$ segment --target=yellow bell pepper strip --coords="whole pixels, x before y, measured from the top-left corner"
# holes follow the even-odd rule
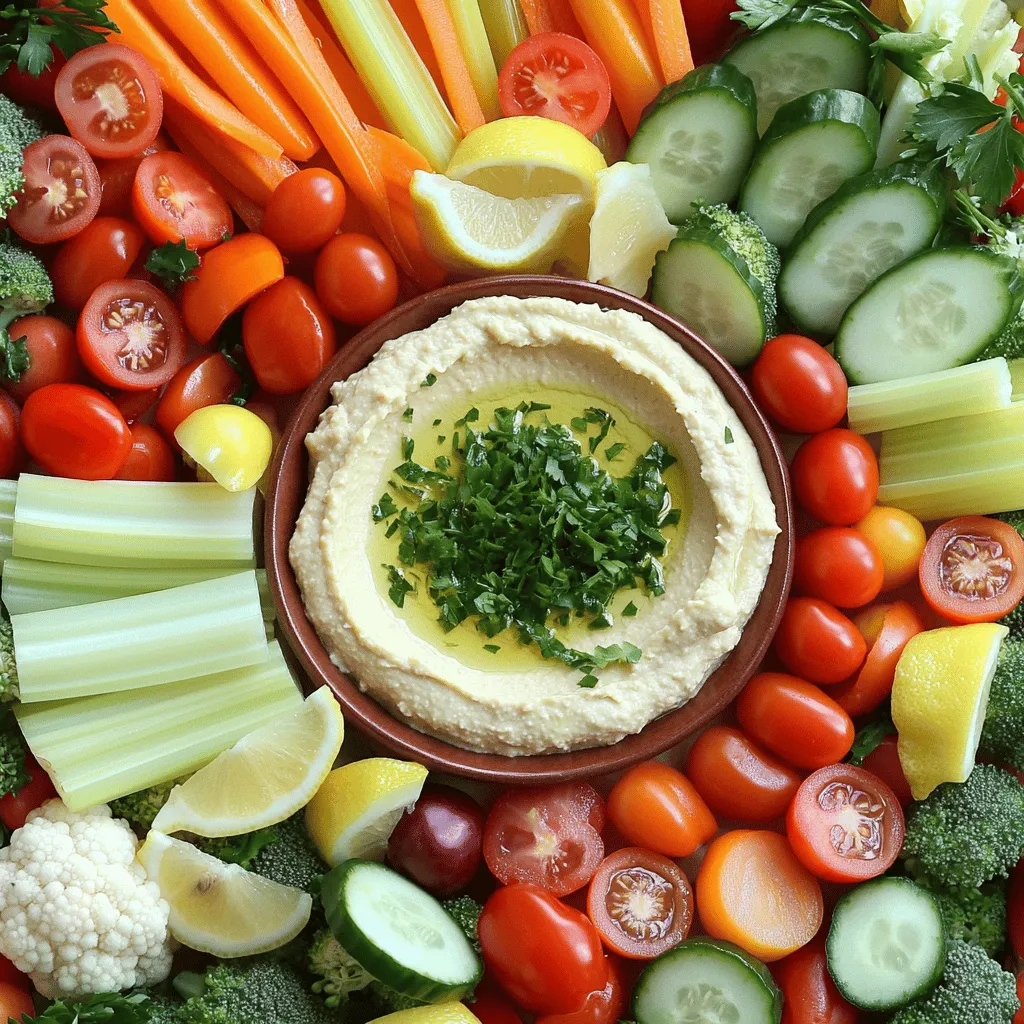
[[[216,482],[229,491],[243,491],[255,486],[264,474],[272,456],[273,440],[271,430],[259,416],[240,406],[226,404],[209,406],[195,410],[175,429],[175,439],[187,456],[211,475]]]

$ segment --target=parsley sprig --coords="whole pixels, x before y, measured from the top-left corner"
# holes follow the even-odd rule
[[[49,66],[53,58],[52,46],[68,57],[87,47],[105,42],[108,34],[119,30],[104,12],[107,0],[63,0],[59,6],[47,7],[10,3],[0,9],[0,74],[16,63],[19,69],[37,77]]]
[[[125,994],[115,993],[94,994],[82,1002],[72,1003],[56,1000],[37,1016],[25,1015],[20,1018],[22,1024],[41,1022],[51,1024],[147,1024],[152,1014],[150,999],[143,993]]]
[[[175,242],[167,242],[153,249],[145,262],[145,269],[159,278],[167,287],[176,288],[195,277],[195,271],[200,267],[200,259],[197,253],[188,247],[185,240]]]

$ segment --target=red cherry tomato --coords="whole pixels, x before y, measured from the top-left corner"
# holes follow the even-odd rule
[[[50,62],[40,75],[36,76],[27,71],[21,71],[14,61],[0,77],[0,92],[22,106],[57,111],[56,102],[54,93],[57,76],[67,60],[63,53],[51,44],[50,49],[53,56]]]
[[[737,24],[730,17],[731,13],[739,9],[735,0],[683,0],[683,9],[687,31],[692,47],[695,62],[699,65],[715,59],[724,51],[731,37],[736,32]]]
[[[347,324],[361,326],[369,323],[394,308],[398,294],[398,274],[393,258],[380,243],[365,235],[346,233],[334,237],[325,245],[317,259],[314,270],[316,292],[327,311],[333,316]]]
[[[848,391],[847,379],[837,361],[817,342],[799,335],[785,334],[772,339],[765,345],[752,369],[752,388],[760,406],[778,426],[795,433],[819,433],[837,425],[846,416]]]
[[[161,394],[161,388],[139,391],[126,391],[100,386],[98,388],[115,404],[128,423],[132,423],[142,418],[157,402]]]
[[[66,136],[50,135],[26,147],[23,156],[23,172],[26,183],[15,206],[8,214],[9,225],[22,239],[35,244],[50,244],[70,238],[84,228],[97,214],[100,201],[100,183],[98,170],[92,158],[81,144]]]
[[[3,380],[3,387],[17,402],[23,402],[34,391],[47,384],[74,382],[80,375],[81,369],[73,330],[61,320],[45,315],[32,315],[16,321],[10,326],[10,337],[16,341],[23,339],[29,359],[29,367],[21,373],[18,382]]]
[[[290,253],[306,253],[318,251],[336,234],[343,220],[347,204],[344,183],[335,174],[320,168],[307,168],[285,178],[276,188],[265,208],[260,230],[283,251]]]
[[[783,1014],[781,1024],[858,1024],[858,1011],[842,997],[828,972],[824,938],[819,935],[808,944],[773,965],[772,973],[783,995]]]
[[[126,421],[110,400],[94,389],[77,384],[51,384],[37,390],[26,401],[22,411],[21,436],[28,453],[46,472],[56,476],[93,480],[112,479],[120,469],[131,449],[131,434]]]
[[[1017,957],[1024,958],[1024,859],[1016,865],[1011,874],[1008,895],[1008,933],[1011,946]]]
[[[840,526],[853,525],[865,517],[875,503],[879,485],[878,462],[873,450],[864,437],[845,429],[831,429],[810,438],[802,444],[793,461],[791,471],[796,499],[806,512],[824,523]]]
[[[26,770],[30,780],[23,788],[16,793],[0,797],[0,821],[10,830],[16,830],[24,824],[28,814],[47,800],[57,796],[56,791],[48,775],[30,754],[26,759]]]
[[[881,557],[875,545],[861,533],[850,527],[827,527],[812,531],[797,540],[795,551],[794,584],[800,592],[829,602],[841,608],[861,607],[873,601],[881,591],[884,579],[884,571]]]
[[[522,1018],[514,1005],[493,981],[486,976],[475,989],[472,1013],[482,1024],[522,1024]]]
[[[579,890],[590,880],[604,856],[604,847],[600,834],[604,821],[604,807],[600,797],[592,787],[583,783],[568,783],[549,787],[510,790],[498,797],[487,818],[484,831],[484,857],[491,872],[501,883],[528,882],[544,887],[558,897]]]
[[[885,737],[874,750],[863,759],[862,767],[887,785],[893,792],[902,808],[908,807],[913,799],[911,789],[904,773],[898,752],[898,738],[895,734]]]
[[[242,381],[237,371],[221,353],[213,353],[196,359],[182,367],[168,384],[156,408],[155,421],[166,437],[172,440],[177,426],[197,409],[213,405],[226,403],[241,389]]]
[[[121,480],[162,481],[172,482],[178,479],[174,451],[157,429],[145,423],[135,423],[130,426],[131,440],[131,447],[127,457],[116,477]]]
[[[818,770],[803,782],[787,814],[786,829],[793,851],[807,868],[822,879],[843,883],[864,881],[881,875],[893,864],[902,846],[904,831],[904,816],[899,802],[889,786],[863,769],[847,764],[838,764]]]
[[[70,309],[81,310],[95,290],[102,284],[126,278],[146,241],[145,236],[135,224],[118,218],[101,216],[96,218],[74,237],[63,243],[52,264],[51,271],[57,301]]]
[[[608,972],[608,981],[604,989],[593,992],[586,998],[581,1008],[573,1012],[565,1014],[548,1014],[537,1017],[536,1024],[616,1024],[622,1017],[626,1007],[628,988],[622,969],[614,957],[606,957]],[[472,1011],[476,1014],[476,1003],[474,1002]]]
[[[10,1020],[20,1021],[23,1016],[27,1019],[34,1019],[34,1005],[31,990],[21,985],[7,982],[0,982],[0,1018]]]
[[[158,133],[153,142],[138,155],[127,157],[97,161],[101,184],[101,193],[100,214],[108,216],[130,217],[132,191],[137,170],[144,157],[154,153],[166,151],[172,148],[170,141],[163,133]]]
[[[0,983],[12,984],[27,989],[31,984],[27,976],[18,971],[11,961],[0,955]]]
[[[1012,1018],[1012,1024],[1024,1024],[1024,972],[1020,972],[1016,978],[1016,989],[1018,1000],[1021,1005]]]
[[[593,136],[607,119],[611,103],[611,86],[608,71],[596,52],[579,38],[560,32],[543,32],[530,37],[513,49],[501,70],[498,87],[502,113],[508,117],[527,115],[540,116],[569,125],[588,137]]]
[[[608,971],[599,933],[585,915],[561,903],[547,890],[533,884],[519,884],[497,889],[487,901],[479,921],[479,938],[487,971],[521,1007],[536,1014],[568,1014],[579,1010],[591,993],[605,990],[608,983]]]
[[[831,605],[816,598],[804,597],[791,597],[788,603],[775,638],[775,649],[781,661],[795,675],[822,685],[841,682],[858,670],[864,661],[867,651],[866,641],[852,621]]]
[[[16,478],[23,468],[26,460],[20,429],[21,412],[13,398],[5,391],[0,391],[0,477],[8,479]]]

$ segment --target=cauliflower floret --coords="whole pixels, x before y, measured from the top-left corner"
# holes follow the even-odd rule
[[[112,818],[110,808],[102,804],[79,813],[69,810],[60,799],[51,799],[29,814],[25,825],[13,833],[8,847],[0,850],[0,952],[30,977],[40,993],[50,998],[76,999],[91,994],[153,985],[167,978],[171,968],[171,950],[168,930],[169,906],[136,858],[137,838],[124,821]]]

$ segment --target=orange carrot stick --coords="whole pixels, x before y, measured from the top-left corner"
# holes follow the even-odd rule
[[[652,30],[650,38],[654,40],[662,75],[666,83],[678,81],[695,68],[680,0],[649,0],[649,13]]]
[[[417,52],[442,95],[447,100],[444,81],[438,59],[415,0],[390,0],[390,4]]]
[[[651,0],[632,0],[632,5],[644,30],[644,37],[650,51],[654,52],[654,39],[652,21]]]
[[[531,35],[554,31],[554,20],[547,0],[521,0],[521,6]]]
[[[281,145],[245,117],[228,101],[209,86],[185,64],[151,22],[128,0],[108,0],[105,12],[120,28],[118,40],[140,52],[157,72],[164,92],[177,100],[219,132],[271,158],[279,158],[283,152]]]

